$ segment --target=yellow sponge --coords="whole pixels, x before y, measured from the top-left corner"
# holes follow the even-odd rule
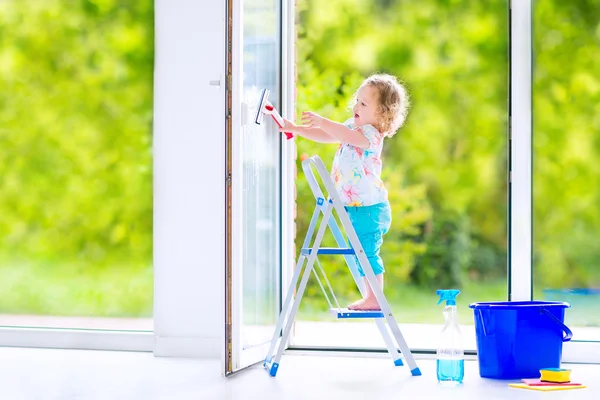
[[[540,380],[544,382],[562,383],[566,383],[570,382],[571,378],[570,377],[571,373],[571,369],[562,369],[553,368],[549,369],[544,369],[540,370],[541,376]]]

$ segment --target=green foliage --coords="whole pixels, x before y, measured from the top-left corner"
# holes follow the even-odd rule
[[[21,300],[12,298],[0,312],[46,312],[58,314],[109,315],[146,315],[151,312],[152,298],[152,147],[153,67],[154,48],[153,31],[153,1],[147,0],[122,2],[114,0],[54,0],[32,1],[0,0],[0,190],[1,281],[12,282],[19,276],[35,294],[21,290]],[[57,282],[62,277],[63,289],[72,288],[70,302]],[[36,303],[36,297],[47,299],[46,305]],[[120,300],[122,308],[114,307]]]
[[[488,242],[484,238],[472,233],[470,247],[471,261],[467,267],[467,276],[470,280],[482,282],[488,282],[506,279],[507,264],[506,253],[500,252],[493,244]]]
[[[14,255],[40,257],[46,259],[71,259],[86,260],[92,265],[113,263],[117,260],[150,263],[152,233],[151,138],[153,58],[153,9],[151,1],[128,2],[124,4],[114,1],[79,1],[51,0],[26,2],[0,1],[0,111],[0,175],[2,179],[0,186],[0,230],[3,241],[2,252]]]
[[[411,275],[412,281],[417,284],[434,288],[457,287],[463,283],[463,276],[470,262],[470,231],[468,217],[455,211],[443,210],[436,213],[426,229],[425,239],[427,244],[427,251],[419,260]]]
[[[392,285],[411,282],[411,275],[415,267],[417,259],[426,252],[427,246],[424,240],[424,229],[432,214],[431,206],[428,200],[425,185],[419,184],[404,186],[401,181],[402,175],[397,171],[391,174],[389,169],[382,176],[388,188],[390,205],[392,210],[392,225],[390,231],[385,236],[381,251],[381,256],[384,261],[388,280]]]
[[[507,252],[508,77],[508,5],[506,0],[479,1],[435,0],[408,1],[392,0],[366,2],[358,0],[332,0],[324,3],[313,0],[301,0],[299,16],[298,111],[311,109],[340,121],[347,117],[346,106],[352,93],[364,77],[376,71],[390,72],[405,81],[412,98],[412,107],[406,124],[394,138],[386,143],[384,169],[398,175],[404,187],[423,186],[426,192],[425,202],[432,211],[428,234],[405,243],[393,233],[387,236],[384,247],[387,269],[400,282],[413,280],[423,285],[464,284],[465,280],[488,281],[505,277]],[[596,184],[600,169],[595,161],[600,154],[600,16],[600,0],[536,0],[534,4],[533,166],[535,282],[542,287],[600,286],[600,247],[596,245],[600,224],[600,186]],[[300,151],[308,154],[328,152],[316,145],[299,141]],[[444,236],[448,229],[459,229],[455,236]],[[394,196],[397,187],[391,184],[390,196]],[[468,233],[461,230],[468,225]]]
[[[600,226],[600,188],[597,184],[600,173],[600,166],[596,161],[600,155],[600,19],[600,0],[580,0],[564,2],[555,1],[535,1],[533,43],[536,57],[535,62],[533,95],[534,163],[533,168],[535,279],[540,287],[600,287],[600,279],[598,235]]]
[[[506,1],[466,2],[432,0],[367,2],[356,0],[332,0],[324,3],[313,0],[304,0],[299,2],[298,51],[298,112],[311,109],[340,122],[349,116],[347,109],[352,94],[366,75],[379,71],[389,72],[404,80],[411,95],[412,108],[405,126],[384,145],[384,162],[385,180],[394,212],[392,230],[385,238],[382,252],[388,276],[393,284],[412,282],[427,286],[445,284],[461,284],[466,276],[481,280],[501,275],[497,272],[506,268],[507,206],[508,20]],[[334,148],[298,140],[299,154],[320,154],[326,163],[330,163]],[[305,227],[311,208],[299,202],[298,227]],[[301,173],[298,178],[298,197],[302,200],[306,188]],[[298,240],[302,240],[304,231],[298,230]],[[426,235],[422,229],[426,226],[432,230]],[[472,260],[477,260],[479,266],[471,265]]]
[[[135,264],[130,262],[102,267],[84,262],[74,264],[64,260],[54,263],[44,259],[20,260],[13,258],[0,260],[0,291],[2,298],[0,305],[0,314],[15,313],[32,315],[69,316],[140,317],[152,316],[153,273],[147,263]]]

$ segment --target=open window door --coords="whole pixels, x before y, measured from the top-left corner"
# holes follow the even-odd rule
[[[286,143],[271,118],[264,118],[260,125],[255,122],[262,89],[269,89],[269,102],[282,111],[282,99],[288,91],[283,89],[282,34],[282,0],[228,0],[228,24],[227,165],[228,177],[226,295],[226,345],[224,363],[226,376],[264,360],[281,307],[281,281],[282,259],[292,252],[281,244],[289,241],[281,220],[286,220],[290,214],[281,202],[289,203],[289,187],[288,179],[281,179],[290,172],[284,165],[291,145]]]

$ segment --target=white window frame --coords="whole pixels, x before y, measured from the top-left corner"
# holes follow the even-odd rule
[[[509,174],[510,184],[509,205],[510,225],[509,248],[509,300],[514,301],[527,301],[532,300],[532,140],[532,0],[511,1],[511,26],[510,53],[511,57],[510,76],[511,85],[510,94],[510,117],[509,121],[510,139],[510,165]]]
[[[295,245],[296,228],[295,221],[296,188],[295,181],[297,173],[296,168],[297,153],[295,140],[286,140],[282,134],[282,169],[281,174],[282,206],[282,250],[281,281],[280,285],[281,291],[280,299],[285,299],[293,273],[296,262]],[[282,36],[282,48],[281,52],[282,58],[282,115],[291,120],[295,119],[296,70],[295,51],[295,0],[282,0],[282,17],[283,21],[281,30]],[[294,329],[290,333],[289,343],[293,343],[294,337]]]

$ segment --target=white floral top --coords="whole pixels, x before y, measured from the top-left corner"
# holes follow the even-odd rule
[[[388,193],[380,177],[382,168],[381,155],[384,135],[371,125],[364,125],[355,129],[352,117],[343,124],[361,133],[371,142],[369,148],[365,149],[345,143],[341,143],[334,157],[331,175],[333,181],[343,203],[348,206],[368,206],[388,201]]]

